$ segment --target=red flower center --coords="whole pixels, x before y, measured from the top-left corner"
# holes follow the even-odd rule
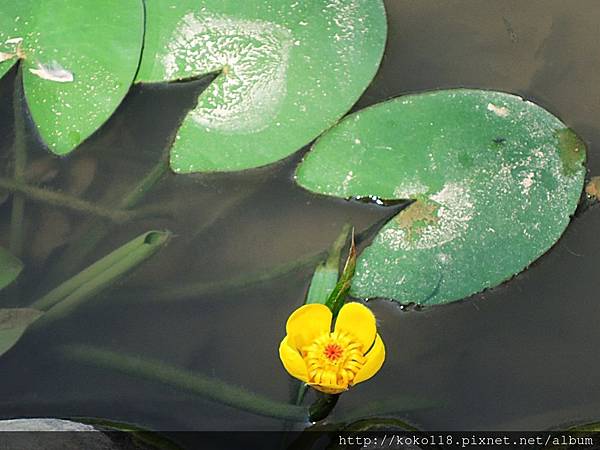
[[[330,360],[334,361],[338,359],[342,356],[343,350],[341,346],[337,344],[331,343],[326,346],[324,350],[324,355]]]

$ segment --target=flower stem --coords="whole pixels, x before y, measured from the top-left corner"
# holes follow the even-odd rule
[[[94,296],[111,285],[118,279],[150,257],[167,243],[171,235],[169,231],[150,231],[139,236],[98,261],[54,289],[32,304],[32,308],[47,312],[43,318],[43,322],[65,316],[73,309],[81,303]]]
[[[311,422],[316,422],[320,421],[324,419],[329,415],[336,405],[339,399],[339,394],[320,394],[317,400],[310,406],[309,411],[309,417]]]
[[[130,356],[93,347],[81,345],[70,345],[63,348],[63,354],[68,358],[100,367],[110,369],[132,376],[169,385],[226,405],[258,415],[299,422],[308,422],[308,412],[307,408],[274,401],[246,390],[240,387],[228,384],[220,380],[204,376],[184,369],[171,366],[155,360],[138,356]]]

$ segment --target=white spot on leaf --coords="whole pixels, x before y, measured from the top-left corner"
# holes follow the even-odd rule
[[[407,230],[400,227],[389,227],[383,230],[376,239],[391,249],[397,251],[401,249],[406,251],[427,249],[439,247],[463,235],[467,230],[474,213],[474,207],[469,189],[462,183],[453,182],[446,184],[442,190],[430,197],[433,202],[438,205],[436,219],[411,235]]]
[[[45,65],[38,63],[37,69],[28,69],[31,73],[43,79],[56,82],[63,83],[72,82],[74,78],[72,73],[61,66],[55,61]]]
[[[171,79],[195,76],[218,70],[224,71],[201,96],[197,107],[191,114],[192,119],[203,127],[233,133],[257,132],[267,127],[277,114],[286,93],[286,77],[290,47],[294,44],[291,32],[282,26],[264,21],[252,21],[210,16],[198,17],[189,12],[181,21],[177,27],[162,59],[167,78]]]
[[[508,116],[510,112],[508,108],[503,106],[501,107],[495,105],[491,103],[488,103],[487,108],[487,110],[492,112],[498,116],[503,118]]]
[[[17,54],[11,53],[0,52],[0,63],[11,59],[17,56],[15,55]]]
[[[17,37],[13,38],[10,38],[5,41],[5,44],[11,45],[15,45],[20,44],[23,40],[23,38],[21,37]]]

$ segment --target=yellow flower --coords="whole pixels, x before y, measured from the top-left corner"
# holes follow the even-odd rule
[[[327,306],[320,304],[307,304],[294,311],[289,318],[286,325],[287,336],[282,341],[279,348],[280,357],[286,370],[293,376],[322,392],[333,394],[342,392],[354,385],[371,378],[381,367],[385,358],[385,348],[383,342],[377,333],[375,317],[370,309],[359,303],[353,302],[346,304],[342,307],[336,320],[333,332],[331,332],[332,312]]]

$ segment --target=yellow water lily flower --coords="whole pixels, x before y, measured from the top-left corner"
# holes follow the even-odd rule
[[[291,314],[286,325],[286,336],[281,343],[279,349],[280,357],[286,370],[294,377],[325,393],[336,394],[345,391],[350,387],[371,378],[381,367],[385,358],[385,349],[382,339],[377,333],[375,317],[368,307],[352,301],[342,307],[335,322],[335,329],[331,332],[332,312],[328,307],[322,304],[308,304],[299,308]]]

